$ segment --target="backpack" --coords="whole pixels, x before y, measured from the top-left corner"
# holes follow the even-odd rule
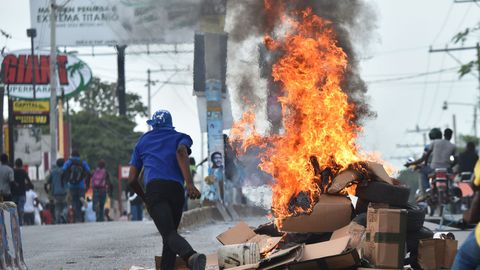
[[[81,160],[77,160],[73,159],[71,165],[66,172],[66,181],[69,183],[73,185],[79,184],[83,179],[85,175],[83,165]]]
[[[91,179],[93,188],[102,189],[106,189],[107,185],[106,180],[107,173],[105,169],[96,169]]]

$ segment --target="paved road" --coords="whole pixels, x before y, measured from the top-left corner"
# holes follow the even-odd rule
[[[133,265],[147,267],[154,267],[154,255],[161,255],[161,238],[153,223],[154,222],[118,222],[60,225],[23,227],[22,232],[24,255],[28,267],[33,270],[102,269],[122,269]],[[197,229],[190,228],[181,232],[198,252],[214,253],[220,245],[214,237],[238,222],[209,224]],[[256,217],[244,219],[249,224],[254,227],[266,222],[266,218]]]
[[[63,225],[39,226],[23,227],[22,232],[25,260],[30,269],[36,270],[99,269],[122,269],[133,265],[147,267],[154,267],[154,256],[161,254],[161,238],[155,228],[154,223],[150,222],[120,222],[98,223]],[[238,222],[229,222],[227,223],[216,223],[205,225],[197,229],[190,228],[181,232],[193,245],[199,252],[214,253],[220,245],[214,237]],[[258,217],[252,217],[244,220],[253,227],[266,222],[266,218]],[[463,242],[469,232],[448,228],[443,230],[452,230],[459,241]],[[431,223],[425,223],[428,228],[435,229],[439,225]]]

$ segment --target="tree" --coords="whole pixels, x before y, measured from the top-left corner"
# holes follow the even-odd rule
[[[72,148],[79,151],[83,159],[85,159],[92,168],[96,166],[98,160],[102,159],[106,160],[107,168],[115,183],[118,176],[117,166],[120,164],[126,165],[129,161],[132,150],[141,133],[133,131],[136,126],[134,115],[146,116],[146,108],[141,101],[139,95],[131,93],[127,93],[126,98],[128,112],[126,116],[119,116],[115,100],[116,84],[103,82],[98,78],[93,78],[87,90],[82,92],[73,99],[79,104],[80,109],[71,111],[70,119],[72,127]]]
[[[76,96],[74,97],[74,101],[78,102],[81,108],[81,111],[86,111],[98,116],[109,115],[117,115],[118,110],[116,103],[116,83],[112,83],[102,82],[98,77],[93,77],[87,90],[81,92]],[[131,93],[126,93],[127,113],[127,117],[132,120],[136,115],[143,116],[147,116],[147,107],[144,106],[139,95]]]
[[[480,31],[480,22],[477,23],[477,24],[471,27],[468,27],[464,30],[456,34],[452,39],[453,43],[456,44],[461,43],[462,45],[468,40],[469,36],[479,31]],[[460,78],[471,72],[475,66],[480,66],[480,59],[476,58],[478,59],[467,62],[469,63],[463,64],[462,64],[459,70]],[[480,51],[476,53],[480,54]]]

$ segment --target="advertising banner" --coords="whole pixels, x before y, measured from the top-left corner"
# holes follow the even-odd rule
[[[169,43],[192,43],[195,30],[201,17],[202,9],[213,10],[219,9],[217,0],[90,0],[71,0],[58,11],[56,27],[57,35],[57,46],[94,46]],[[31,26],[41,33],[34,42],[42,47],[50,47],[49,1],[30,0]]]
[[[2,76],[0,79],[7,87],[10,96],[22,99],[33,99],[33,89],[32,82],[35,81],[36,99],[50,99],[50,55],[48,51],[37,51],[33,58],[29,50],[18,50],[6,54],[0,57],[2,63],[0,73]],[[74,95],[80,91],[85,90],[92,77],[92,73],[89,67],[82,61],[73,54],[59,54],[57,57],[57,96],[61,96],[63,91],[66,97]],[[34,65],[34,72],[32,72],[32,60]]]

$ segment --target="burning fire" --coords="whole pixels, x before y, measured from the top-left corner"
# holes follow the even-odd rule
[[[243,151],[252,146],[260,147],[260,168],[274,178],[272,208],[277,218],[281,220],[292,215],[311,211],[313,203],[320,193],[317,183],[319,179],[315,175],[315,171],[310,158],[317,157],[320,172],[329,168],[334,175],[351,164],[363,159],[355,143],[360,127],[354,123],[354,105],[348,103],[347,94],[340,88],[348,62],[346,53],[337,45],[336,38],[331,22],[315,15],[310,8],[300,11],[288,11],[283,7],[264,0],[267,16],[276,16],[286,26],[281,37],[265,34],[264,43],[269,50],[279,50],[284,54],[273,66],[272,78],[283,85],[284,93],[279,99],[282,108],[283,132],[263,137],[255,130],[255,112],[251,111],[245,112],[241,120],[232,127],[231,136],[234,140],[241,141]],[[297,206],[292,210],[289,206],[290,200],[301,193],[309,195],[310,209],[305,209]]]

